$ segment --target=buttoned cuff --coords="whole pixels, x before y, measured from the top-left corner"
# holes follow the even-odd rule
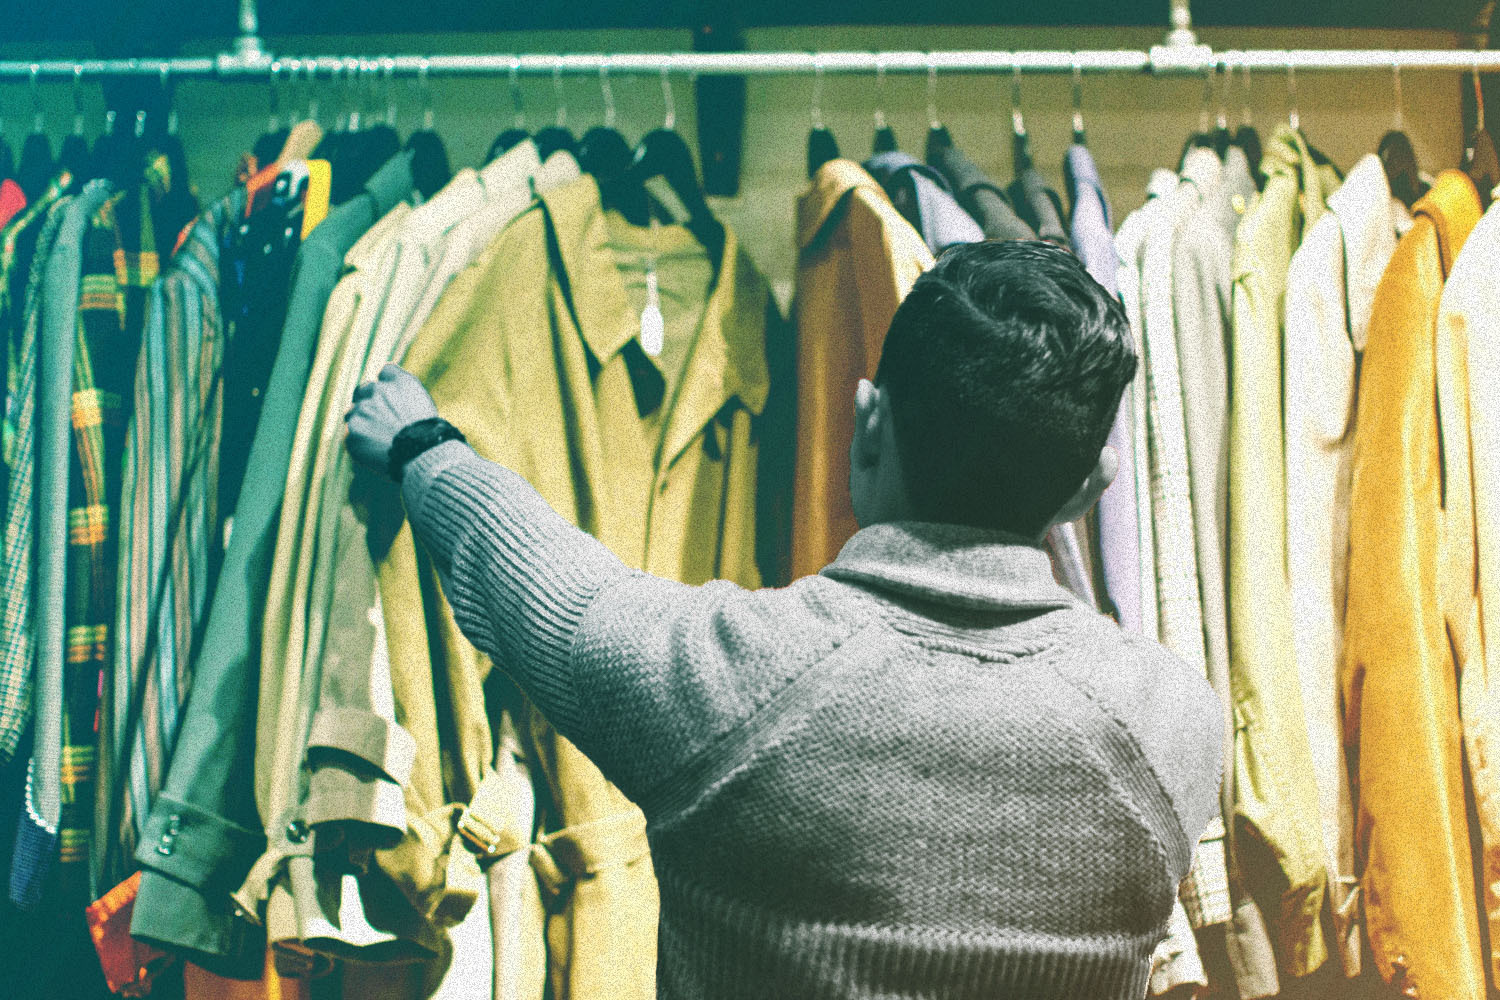
[[[255,859],[264,850],[265,838],[261,831],[253,830],[162,793],[146,822],[135,856],[141,865],[208,893],[227,894],[237,888]],[[136,921],[140,921],[141,907],[137,904]]]
[[[398,844],[406,829],[406,810],[402,787],[409,781],[415,758],[415,741],[403,728],[391,720],[364,709],[341,707],[321,710],[315,715],[308,745],[307,760],[311,773],[305,811],[307,823],[314,826],[331,823],[360,823],[372,828],[369,846],[382,847]]]
[[[242,918],[228,893],[211,893],[153,870],[143,870],[130,924],[131,937],[178,954],[199,967],[225,978],[251,980],[259,979],[264,969],[265,939],[260,927]]]

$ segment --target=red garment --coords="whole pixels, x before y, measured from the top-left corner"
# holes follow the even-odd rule
[[[141,876],[138,872],[86,908],[86,918],[107,984],[112,992],[126,996],[142,997],[150,994],[154,978],[176,961],[175,957],[161,950],[133,939],[130,935],[130,925]]]
[[[27,200],[21,188],[14,180],[7,179],[0,183],[0,226],[4,226],[26,206]]]

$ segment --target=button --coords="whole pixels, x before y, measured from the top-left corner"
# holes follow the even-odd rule
[[[173,843],[168,837],[164,836],[161,843],[157,846],[156,850],[159,855],[166,856],[171,856],[173,853]]]
[[[1402,995],[1406,997],[1410,997],[1414,998],[1418,996],[1417,988],[1413,985],[1409,984],[1402,989]]]
[[[261,390],[257,387],[252,387],[250,391],[251,398],[258,398],[261,394]]]
[[[302,820],[294,820],[286,827],[286,834],[289,840],[293,843],[300,844],[305,842],[308,838],[309,833],[307,825]]]
[[[167,832],[174,836],[180,832],[181,818],[179,814],[174,814],[169,817],[167,824]]]

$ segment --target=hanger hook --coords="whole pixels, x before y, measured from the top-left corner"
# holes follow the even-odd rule
[[[278,79],[282,65],[280,60],[273,60],[270,65],[268,79],[268,95],[270,110],[267,131],[273,133],[279,131],[281,123],[280,108],[280,101],[278,87]]]
[[[168,107],[168,122],[167,131],[169,135],[177,135],[179,122],[177,110],[171,89],[170,76],[170,64],[164,60],[159,69],[160,86],[163,93],[163,97]]]
[[[824,72],[821,54],[814,54],[814,81],[811,114],[814,129],[822,131],[825,127],[822,112],[822,97],[824,81]]]
[[[1289,55],[1286,62],[1288,114],[1288,123],[1293,130],[1300,129],[1300,115],[1298,109],[1297,90],[1295,66]]]
[[[1199,133],[1208,133],[1211,123],[1211,105],[1214,93],[1215,65],[1211,62],[1206,69],[1204,78],[1199,123]]]
[[[524,129],[526,124],[523,96],[519,80],[519,72],[522,60],[517,56],[512,56],[509,69],[509,85],[513,108],[513,126],[518,129]]]
[[[1404,130],[1403,89],[1401,75],[1401,66],[1398,60],[1392,62],[1392,80],[1394,105],[1393,128],[1398,131]]]
[[[562,82],[562,58],[558,55],[553,66],[553,81],[554,99],[556,107],[556,127],[565,129],[567,122],[567,110]]]
[[[670,72],[668,67],[663,65],[661,69],[661,78],[664,102],[664,129],[671,130],[675,128],[676,115],[675,100],[670,79]]]
[[[1218,99],[1215,123],[1217,128],[1222,131],[1228,131],[1228,109],[1230,90],[1233,84],[1233,74],[1232,65],[1226,58],[1219,79]]]
[[[1082,109],[1082,73],[1081,60],[1075,54],[1072,64],[1072,94],[1073,116],[1073,131],[1076,137],[1084,136],[1085,130]]]
[[[398,104],[395,83],[396,59],[388,55],[385,59],[387,107],[386,124],[394,129],[398,119]]]
[[[1480,50],[1473,50],[1473,58],[1472,71],[1471,75],[1475,98],[1476,120],[1476,132],[1482,132],[1486,130],[1484,99],[1483,97],[1479,67],[1480,59]]]
[[[44,118],[38,83],[40,67],[38,63],[32,63],[30,67],[30,92],[33,108],[33,133],[40,133],[44,132]]]
[[[73,87],[72,91],[74,110],[73,134],[79,136],[83,135],[84,119],[82,105],[81,86],[83,71],[81,64],[74,64],[73,71]]]
[[[876,70],[877,104],[874,114],[874,124],[877,129],[884,129],[888,127],[884,110],[886,73],[885,59],[883,55],[876,54]]]
[[[927,59],[927,112],[931,129],[935,130],[942,127],[937,108],[937,69],[934,56],[929,52]]]
[[[422,129],[429,132],[433,130],[435,116],[429,79],[431,60],[427,57],[422,57],[419,64],[418,75],[418,86],[422,109]]]
[[[1248,60],[1244,60],[1241,67],[1242,71],[1241,98],[1243,103],[1242,108],[1242,122],[1244,126],[1249,127],[1253,125],[1253,116],[1251,102],[1251,69]]]
[[[603,123],[606,128],[614,129],[616,121],[616,108],[614,96],[609,74],[610,70],[611,58],[606,56],[600,67],[600,80],[604,109]]]
[[[1021,82],[1022,72],[1019,63],[1012,61],[1011,95],[1010,96],[1013,130],[1016,136],[1024,136],[1026,132],[1023,115],[1021,109]]]

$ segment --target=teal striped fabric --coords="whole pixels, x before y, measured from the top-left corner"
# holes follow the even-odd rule
[[[112,885],[132,872],[135,847],[171,760],[221,552],[220,538],[216,538],[219,441],[221,436],[224,334],[219,301],[220,240],[231,210],[228,199],[213,206],[197,220],[163,276],[151,287],[146,326],[134,378],[134,403],[125,439],[113,673],[109,733],[120,772],[113,783],[103,885]]]

